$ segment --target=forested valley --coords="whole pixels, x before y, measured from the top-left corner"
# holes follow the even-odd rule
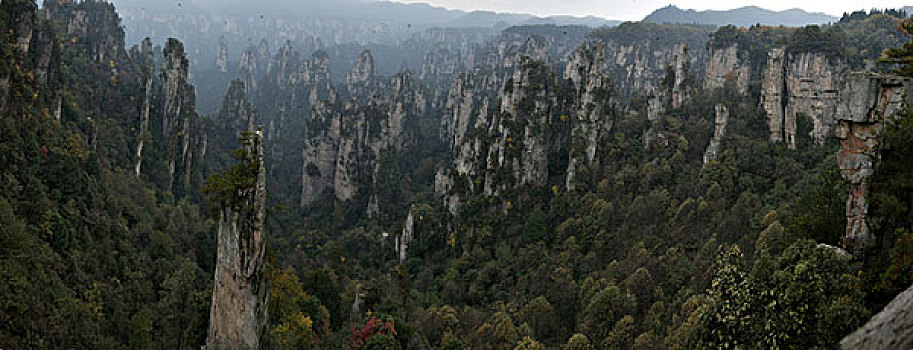
[[[222,39],[212,62],[193,67],[197,49],[176,40],[129,42],[117,7],[103,0],[1,0],[0,10],[0,282],[0,349],[153,349],[244,348],[246,344],[268,349],[619,349],[890,348],[912,344],[900,333],[880,344],[854,333],[877,314],[913,303],[913,110],[908,93],[913,92],[913,23],[903,10],[854,12],[833,23],[800,27],[756,25],[749,27],[629,22],[608,26],[517,24],[502,28],[427,29],[394,45],[336,45],[301,39],[230,49]],[[401,50],[425,51],[391,75],[380,74],[401,62],[380,61]],[[892,328],[913,332],[913,321],[896,317]]]

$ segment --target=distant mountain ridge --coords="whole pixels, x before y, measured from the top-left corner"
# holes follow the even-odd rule
[[[811,24],[821,24],[837,21],[839,18],[822,13],[812,13],[799,9],[792,9],[781,11],[773,11],[754,6],[748,6],[726,11],[712,10],[701,11],[691,10],[684,10],[672,5],[659,9],[644,18],[643,22],[663,23],[705,24],[721,26],[725,25],[750,26],[760,23],[766,25],[803,26]]]
[[[559,15],[542,17],[529,14],[486,11],[474,11],[454,10],[423,3],[414,3],[410,4],[386,1],[352,0],[305,0],[293,2],[274,0],[247,1],[243,0],[164,0],[151,2],[144,0],[111,0],[119,7],[136,10],[162,12],[180,12],[203,11],[213,13],[233,13],[254,14],[270,16],[281,15],[290,15],[308,17],[318,14],[323,17],[408,23],[419,26],[472,27],[499,27],[535,24],[580,25],[595,27],[618,25],[621,21],[592,16],[580,17]]]

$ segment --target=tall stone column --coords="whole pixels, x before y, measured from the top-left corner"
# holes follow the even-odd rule
[[[217,241],[217,257],[215,271],[209,330],[207,340],[207,349],[258,349],[261,345],[261,336],[265,333],[267,319],[268,287],[263,267],[263,257],[265,249],[265,239],[264,230],[266,189],[265,184],[266,174],[263,157],[263,133],[261,129],[252,135],[247,146],[249,153],[258,165],[256,184],[251,188],[239,188],[230,206],[226,205],[221,209]]]
[[[840,126],[838,137],[840,141],[840,149],[838,155],[838,161],[842,177],[852,184],[846,206],[847,224],[843,244],[848,250],[859,252],[865,247],[871,235],[867,224],[868,205],[866,198],[868,190],[868,178],[874,173],[874,163],[878,157],[878,144],[879,136],[883,130],[885,121],[890,119],[902,107],[904,96],[913,96],[913,82],[908,78],[859,72],[849,74],[839,100],[836,112],[836,119]]]

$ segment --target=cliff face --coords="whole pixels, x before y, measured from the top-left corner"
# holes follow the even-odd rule
[[[562,80],[543,62],[525,58],[506,81],[497,96],[487,95],[478,88],[490,83],[482,78],[467,76],[457,79],[451,89],[450,111],[445,114],[442,131],[452,150],[452,162],[437,173],[435,189],[452,214],[456,214],[462,202],[468,197],[479,194],[500,198],[504,211],[511,209],[511,199],[521,188],[554,186],[558,189],[574,190],[583,180],[577,177],[599,164],[599,146],[608,135],[614,116],[614,102],[611,84],[603,69],[603,48],[597,44],[581,48],[571,56]]]
[[[604,49],[599,45],[581,47],[574,55],[566,67],[563,78],[571,81],[575,90],[574,105],[571,109],[574,126],[571,135],[571,144],[566,175],[565,186],[568,191],[576,188],[575,180],[580,164],[590,168],[598,166],[597,152],[600,144],[605,144],[605,139],[613,126],[612,113],[614,106],[614,101],[611,96],[612,90],[612,82],[600,71],[604,64]]]
[[[161,124],[162,128],[162,137],[164,141],[167,154],[168,177],[166,180],[165,189],[170,191],[177,176],[183,175],[185,188],[189,187],[189,175],[193,163],[193,153],[189,153],[192,138],[195,134],[191,128],[191,121],[195,116],[193,87],[188,83],[189,65],[185,55],[183,46],[178,40],[170,39],[163,51],[164,60],[161,75],[163,100]],[[177,174],[179,164],[181,167],[181,174]]]
[[[49,17],[58,19],[62,36],[68,39],[74,38],[86,47],[88,55],[98,63],[107,63],[112,60],[117,61],[125,56],[125,34],[121,26],[121,20],[111,3],[99,3],[88,6],[79,6],[74,2],[62,0],[50,0],[43,3],[48,12]]]
[[[723,137],[725,136],[729,121],[729,110],[727,106],[723,104],[719,104],[715,106],[714,129],[714,134],[705,152],[703,159],[704,165],[716,159],[720,154]]]
[[[252,104],[247,100],[247,89],[244,83],[239,80],[235,80],[231,84],[216,118],[220,124],[221,123],[237,133],[243,131],[254,130],[255,125],[257,125],[257,117],[256,112]]]
[[[217,252],[209,329],[207,339],[207,349],[258,349],[261,344],[261,337],[266,328],[268,298],[268,287],[263,268],[263,257],[265,250],[265,233],[263,229],[266,201],[266,170],[264,164],[262,131],[258,131],[251,136],[247,149],[257,167],[256,180],[254,187],[238,189],[231,204],[221,208],[217,240]]]
[[[227,43],[224,36],[220,36],[219,41],[219,45],[216,52],[215,65],[220,72],[225,73],[228,71],[228,50]]]
[[[705,48],[709,39],[707,30],[694,27],[675,25],[660,25],[644,23],[627,23],[615,28],[601,30],[593,33],[593,39],[602,43],[605,50],[606,63],[605,68],[608,76],[616,85],[616,90],[619,96],[626,99],[638,94],[648,94],[660,85],[670,65],[678,65],[687,64],[687,69],[698,76],[703,76],[708,59]],[[688,50],[687,60],[676,62],[676,57],[683,57],[682,50]]]
[[[798,119],[805,118],[811,122],[812,128],[807,132],[817,144],[822,144],[833,132],[839,88],[843,85],[843,79],[848,70],[847,64],[835,61],[820,53],[793,53],[783,48],[773,48],[769,51],[767,65],[763,73],[761,97],[761,105],[768,115],[768,123],[771,134],[771,141],[784,144],[791,149],[795,149]]]
[[[839,103],[836,107],[836,120],[839,124],[840,151],[837,156],[841,174],[851,185],[846,212],[847,226],[844,238],[844,245],[853,250],[859,251],[864,248],[870,237],[867,221],[868,205],[866,199],[868,189],[867,180],[874,171],[873,164],[878,156],[878,137],[883,130],[885,120],[890,118],[902,107],[904,96],[913,93],[913,81],[891,76],[880,76],[863,73],[853,73],[847,77],[840,94]]]
[[[402,73],[390,78],[378,78],[373,75],[370,53],[365,53],[360,58],[347,83],[347,90],[353,96],[345,102],[339,97],[315,101],[314,114],[305,126],[303,171],[301,201],[302,206],[311,204],[330,188],[338,201],[345,201],[359,198],[366,202],[367,211],[371,216],[378,211],[376,193],[383,160],[412,146],[413,134],[423,132],[414,128],[407,130],[406,125],[417,123],[418,119],[424,116],[427,106],[424,89],[411,73]],[[358,197],[359,189],[364,189],[362,196]]]
[[[666,70],[660,84],[651,88],[646,109],[646,115],[650,125],[644,136],[644,143],[647,148],[657,144],[665,145],[676,136],[667,134],[665,118],[668,109],[680,108],[689,100],[695,89],[694,79],[690,71],[689,51],[686,45],[681,44],[676,46],[675,55]]]
[[[727,87],[728,86],[735,88],[738,93],[742,95],[746,94],[751,76],[750,63],[747,57],[741,58],[738,45],[734,44],[724,48],[718,48],[711,46],[707,63],[703,83],[704,90],[709,90]]]

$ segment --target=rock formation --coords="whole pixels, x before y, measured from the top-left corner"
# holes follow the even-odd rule
[[[367,92],[368,86],[375,76],[375,66],[373,57],[369,51],[365,49],[357,58],[351,72],[346,76],[346,82],[349,93],[353,96],[357,96]]]
[[[425,117],[428,102],[420,82],[410,73],[401,73],[389,78],[374,76],[372,59],[369,52],[364,52],[359,58],[347,81],[347,90],[352,97],[344,102],[333,90],[328,99],[315,98],[312,117],[304,125],[305,137],[301,204],[305,206],[311,204],[326,191],[332,189],[336,199],[342,201],[357,199],[363,200],[369,214],[374,215],[379,209],[376,189],[380,180],[381,165],[387,156],[400,151],[408,152],[405,147],[412,144],[413,135],[422,133],[422,130],[406,130],[406,125]],[[365,189],[363,198],[357,198],[361,187]]]
[[[217,251],[209,329],[207,339],[207,349],[258,349],[261,345],[261,336],[265,333],[267,319],[268,287],[264,271],[265,233],[263,229],[265,217],[266,195],[266,170],[264,165],[262,129],[252,133],[246,147],[257,169],[255,185],[250,188],[238,188],[230,203],[225,203],[221,209],[217,238]]]
[[[846,64],[829,58],[825,54],[808,52],[790,52],[784,48],[774,48],[769,51],[767,66],[763,74],[761,105],[767,114],[771,135],[771,141],[785,144],[790,149],[795,149],[798,119],[807,118],[812,124],[809,136],[818,144],[822,144],[833,132],[835,125],[834,117],[838,98],[838,90],[843,84],[843,80],[848,68]]]
[[[401,235],[396,238],[395,244],[400,264],[404,263],[407,257],[407,253],[408,247],[414,239],[415,229],[415,220],[413,210],[410,209],[406,219],[404,225]]]
[[[142,43],[142,49],[136,51],[134,55],[139,63],[144,67],[143,74],[145,89],[144,100],[141,112],[139,124],[140,126],[135,155],[134,173],[136,177],[140,177],[143,163],[143,154],[146,141],[146,136],[149,130],[150,112],[153,92],[154,72],[155,64],[152,49],[151,41],[147,38]]]
[[[585,166],[591,168],[598,166],[596,155],[600,144],[605,144],[604,140],[613,125],[611,111],[614,101],[611,95],[612,83],[603,73],[602,68],[604,64],[604,49],[599,45],[581,47],[574,55],[566,67],[564,74],[564,78],[572,82],[575,92],[575,106],[571,109],[575,112],[572,116],[574,125],[571,136],[571,145],[566,173],[565,188],[570,191],[575,189],[575,179],[579,166]],[[562,117],[558,118],[563,122]]]
[[[162,121],[162,138],[166,144],[168,175],[165,185],[166,190],[172,191],[178,164],[183,164],[183,174],[187,175],[190,169],[192,153],[188,153],[193,133],[191,129],[191,120],[193,116],[194,96],[193,87],[188,83],[189,65],[184,52],[183,44],[175,39],[170,39],[163,51],[164,59],[161,77],[163,92]]]
[[[731,86],[735,88],[740,95],[746,95],[750,79],[750,63],[748,59],[740,57],[739,45],[733,44],[724,48],[718,48],[711,45],[708,61],[707,62],[703,85],[705,90],[711,90]]]
[[[685,48],[694,49],[687,55],[688,71],[703,77],[707,60],[706,48],[709,37],[706,31],[686,26],[666,26],[647,23],[625,23],[618,27],[596,31],[592,36],[604,45],[605,51],[607,76],[616,84],[616,92],[623,100],[638,94],[645,94],[651,92],[661,84],[670,65],[684,68],[681,61],[675,65],[676,57],[685,58],[681,51]]]
[[[252,105],[247,99],[247,90],[244,82],[235,79],[231,84],[216,118],[221,123],[237,133],[243,131],[253,130],[257,122],[257,115]]]
[[[913,300],[913,288],[909,288],[899,295],[880,312],[867,322],[864,326],[840,341],[840,348],[846,350],[900,350],[913,349]]]
[[[913,96],[913,81],[895,76],[882,76],[865,73],[853,73],[848,76],[841,92],[835,118],[839,123],[840,150],[838,160],[842,175],[851,185],[846,211],[847,225],[843,245],[852,251],[860,251],[866,244],[870,237],[867,221],[868,205],[866,199],[868,189],[867,180],[874,171],[873,164],[878,156],[878,137],[883,130],[885,121],[891,118],[901,107],[905,96]]]
[[[220,72],[225,73],[228,71],[228,50],[226,40],[224,36],[220,36],[219,41],[219,45],[216,53],[215,66]]]
[[[722,104],[715,105],[715,112],[714,125],[715,127],[713,136],[705,152],[703,159],[704,165],[715,159],[719,156],[722,140],[725,135],[729,119],[729,110],[727,106]]]
[[[768,125],[770,132],[770,141],[777,143],[795,144],[785,140],[789,135],[795,135],[794,124],[791,130],[787,131],[784,130],[784,124],[788,124],[784,118],[786,106],[788,99],[788,93],[785,86],[785,49],[781,48],[773,48],[768,52],[767,65],[762,76],[762,93],[760,103],[762,109],[767,113]]]

